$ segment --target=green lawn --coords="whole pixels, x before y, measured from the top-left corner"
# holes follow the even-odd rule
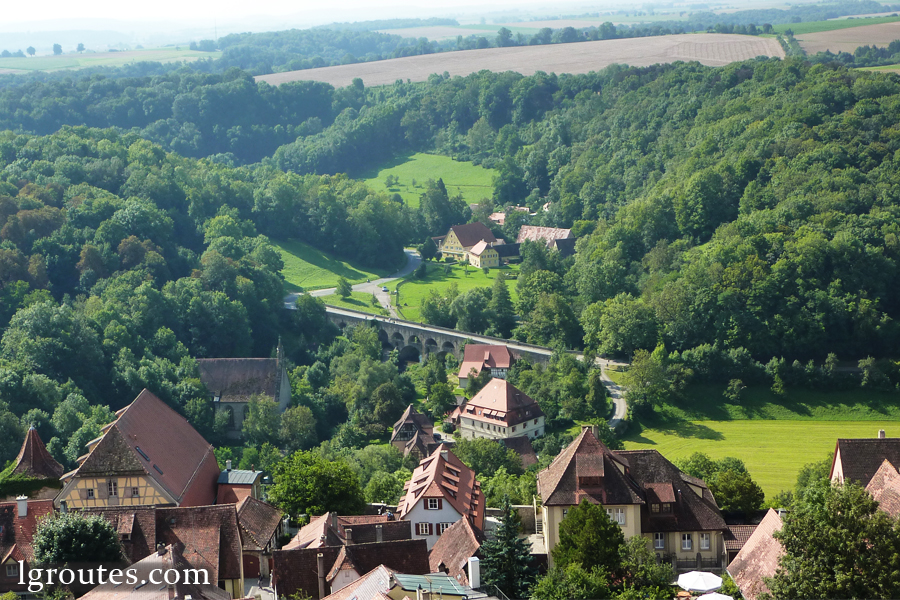
[[[425,184],[428,179],[442,179],[451,197],[461,194],[467,203],[477,203],[483,198],[491,198],[493,181],[496,171],[468,162],[455,161],[446,156],[417,153],[410,156],[401,157],[379,170],[366,173],[363,177],[369,186],[377,190],[386,189],[390,193],[398,193],[409,206],[418,207],[421,194],[425,192]],[[385,180],[389,174],[399,178],[399,184],[385,189]]]
[[[885,17],[872,17],[796,23],[782,24],[774,25],[773,28],[777,33],[783,33],[788,29],[792,30],[795,36],[812,33],[832,31],[868,25],[873,25],[900,21],[900,17],[887,16]]]
[[[626,449],[655,448],[672,461],[697,452],[704,452],[715,458],[734,456],[744,461],[753,477],[763,488],[768,496],[793,487],[800,467],[833,452],[837,438],[874,437],[879,429],[885,429],[889,436],[900,436],[900,405],[897,394],[873,393],[857,390],[822,392],[789,388],[784,399],[778,399],[766,386],[754,386],[745,390],[740,404],[726,403],[722,395],[723,385],[697,385],[687,388],[685,401],[660,407],[655,416],[634,424],[624,438]]]
[[[455,282],[460,293],[478,287],[491,287],[497,273],[502,272],[508,277],[507,285],[514,302],[517,298],[516,287],[516,279],[518,275],[519,264],[490,269],[488,275],[484,274],[482,270],[468,265],[468,276],[464,266],[429,262],[427,269],[427,276],[423,279],[416,279],[413,274],[402,280],[389,283],[388,286],[393,292],[399,285],[400,291],[401,312],[407,320],[422,322],[419,310],[422,301],[432,288],[442,294]],[[450,266],[450,274],[444,272],[445,266]]]
[[[34,71],[48,71],[101,66],[117,67],[136,62],[150,61],[159,62],[169,62],[182,60],[215,59],[221,57],[221,52],[205,52],[189,50],[186,46],[177,50],[173,47],[124,51],[120,52],[88,52],[80,54],[64,54],[57,56],[41,56],[21,58],[16,57],[6,58],[0,58],[0,69],[12,69]]]
[[[353,291],[348,299],[345,300],[336,294],[330,294],[319,298],[327,305],[379,315],[387,315],[387,311],[379,306],[372,306],[371,301],[372,295],[362,292]]]
[[[336,286],[339,277],[344,277],[353,284],[364,282],[368,279],[376,279],[390,275],[394,270],[384,270],[362,267],[352,262],[339,260],[300,241],[273,241],[281,253],[284,264],[283,274],[286,282],[285,288],[289,291],[325,289]]]

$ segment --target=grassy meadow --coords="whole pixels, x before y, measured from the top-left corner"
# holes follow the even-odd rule
[[[656,449],[672,461],[683,458],[695,452],[704,452],[714,458],[733,456],[744,461],[753,477],[762,487],[768,496],[793,487],[799,469],[807,463],[819,460],[833,451],[837,438],[874,437],[879,429],[886,429],[888,436],[900,436],[900,405],[896,394],[872,393],[859,390],[822,392],[789,388],[784,399],[779,399],[765,386],[755,386],[745,389],[740,404],[727,403],[722,395],[724,386],[696,385],[688,388],[683,402],[661,406],[655,416],[635,422],[623,438],[627,449]]]
[[[782,24],[773,25],[774,32],[783,33],[789,29],[792,30],[795,36],[807,34],[840,30],[869,25],[875,25],[900,21],[900,16],[886,16],[882,17],[859,17],[852,19],[845,19]]]
[[[350,296],[346,300],[335,294],[319,297],[327,305],[379,315],[387,315],[387,311],[380,306],[374,306],[371,302],[372,295],[364,292],[353,291]]]
[[[482,270],[468,265],[468,275],[463,265],[447,265],[443,263],[428,262],[426,278],[418,279],[411,275],[401,280],[389,283],[388,286],[392,291],[400,287],[400,311],[406,319],[421,322],[421,316],[419,311],[422,301],[432,288],[443,295],[452,283],[456,283],[460,293],[478,287],[491,287],[497,274],[504,273],[508,279],[507,284],[513,301],[517,299],[516,286],[516,279],[518,275],[519,265],[513,265],[490,269],[486,276]],[[450,267],[450,273],[445,273],[445,266]]]
[[[285,288],[290,291],[325,289],[336,286],[339,277],[344,277],[353,284],[364,282],[368,279],[376,279],[390,275],[393,271],[362,267],[352,262],[340,260],[297,240],[276,241],[272,242],[279,249],[284,265],[283,273],[286,283]]]
[[[0,58],[0,69],[9,69],[27,71],[50,71],[100,66],[119,67],[136,62],[151,61],[158,62],[189,61],[201,59],[214,59],[221,56],[221,52],[204,52],[191,50],[186,47],[177,49],[173,46],[164,48],[133,50],[114,52],[87,52],[79,54],[66,53],[56,56],[39,56],[22,58],[16,57]]]
[[[419,153],[400,158],[396,161],[375,172],[366,173],[363,177],[369,186],[376,190],[386,189],[391,194],[398,193],[406,204],[418,208],[420,195],[425,192],[425,184],[428,179],[442,179],[451,197],[461,194],[468,204],[478,203],[481,199],[492,195],[493,176],[497,173],[492,169],[487,169],[469,162],[456,161],[446,156]],[[385,189],[385,181],[389,174],[399,178],[399,184]]]

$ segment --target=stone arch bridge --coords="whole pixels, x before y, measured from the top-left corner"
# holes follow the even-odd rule
[[[384,346],[399,349],[401,360],[418,360],[432,353],[452,354],[461,361],[463,357],[462,346],[466,340],[479,344],[505,345],[517,356],[535,362],[548,363],[553,351],[549,348],[493,337],[473,334],[445,328],[329,306],[325,306],[328,319],[342,329],[364,323],[374,325]]]

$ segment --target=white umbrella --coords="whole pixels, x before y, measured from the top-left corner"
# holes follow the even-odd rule
[[[721,587],[723,579],[711,573],[699,571],[692,571],[678,576],[677,585],[683,589],[702,592],[707,592],[715,590]]]
[[[704,600],[734,600],[733,597],[723,594],[713,592],[711,593],[703,594],[698,598]]]

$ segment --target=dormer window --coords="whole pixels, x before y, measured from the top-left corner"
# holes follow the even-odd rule
[[[654,503],[652,504],[651,505],[651,512],[654,513],[659,513],[661,509],[659,503]]]
[[[672,503],[663,503],[662,506],[662,512],[665,513],[671,513],[672,511]]]

